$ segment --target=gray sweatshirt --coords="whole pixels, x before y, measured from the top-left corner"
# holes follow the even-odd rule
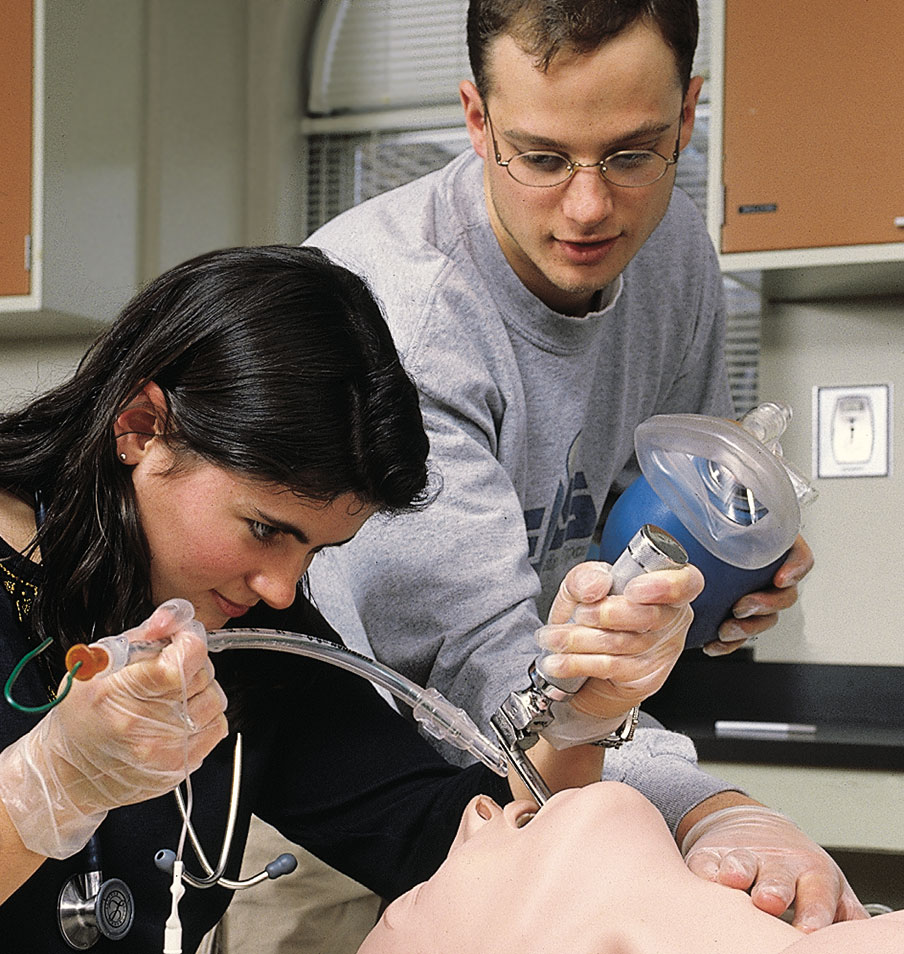
[[[307,240],[366,278],[384,310],[406,368],[418,386],[431,446],[431,465],[443,489],[423,513],[371,520],[350,544],[316,561],[311,574],[313,598],[344,635],[364,634],[375,656],[423,685],[434,685],[486,728],[490,716],[511,689],[524,688],[529,663],[538,654],[534,637],[566,572],[584,558],[607,495],[624,489],[637,473],[633,452],[633,428],[652,414],[682,412],[733,416],[723,359],[724,319],[721,275],[700,216],[687,196],[676,189],[666,216],[620,277],[602,292],[598,310],[578,319],[553,312],[524,287],[505,259],[490,226],[483,194],[481,160],[469,151],[439,171],[355,207],[318,230]],[[691,741],[657,726],[639,730],[636,741],[607,757],[605,777],[626,781],[647,794],[674,828],[689,808],[728,786],[699,770]],[[462,762],[461,752],[443,749],[450,760]]]

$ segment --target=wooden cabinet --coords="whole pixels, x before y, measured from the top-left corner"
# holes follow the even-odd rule
[[[33,116],[35,103],[33,5],[32,0],[0,0],[0,128],[3,132],[0,136],[0,297],[18,297],[29,296],[31,289],[31,258],[34,182]]]
[[[0,123],[0,339],[90,333],[112,317],[139,284],[138,261],[141,156],[142,148],[140,107],[143,101],[141,28],[143,4],[137,0],[93,0],[89,3],[74,3],[69,0],[0,0]]]
[[[837,0],[789,0],[764,4],[759,0],[720,0],[715,6],[712,57],[709,225],[725,268],[736,269],[904,261],[904,5],[898,0],[881,0],[839,5]]]

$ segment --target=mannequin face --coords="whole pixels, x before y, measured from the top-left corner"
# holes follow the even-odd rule
[[[621,783],[605,782],[557,793],[532,819],[532,802],[514,802],[502,809],[484,795],[470,801],[447,859],[434,876],[393,903],[359,950],[359,954],[561,954],[752,954],[899,954],[904,948],[904,910],[870,920],[839,923],[805,937],[787,923],[758,910],[745,893],[703,881],[688,871],[660,814],[644,796]]]
[[[792,954],[836,954],[836,948],[820,948],[822,931],[803,940],[810,946],[798,947],[802,935],[787,923],[756,909],[746,893],[702,881],[687,869],[660,814],[641,794],[619,783],[605,782],[558,793],[525,825],[533,805],[519,801],[502,808],[482,795],[468,805],[449,856],[435,876],[391,905],[358,954],[456,954],[479,951],[483,954],[559,954],[663,954]],[[871,922],[856,922],[860,931]]]

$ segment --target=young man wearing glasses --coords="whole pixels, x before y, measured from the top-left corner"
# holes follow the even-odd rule
[[[426,512],[367,527],[329,563],[347,579],[347,592],[325,594],[314,566],[311,587],[342,632],[361,624],[377,657],[423,684],[434,685],[487,727],[489,717],[511,689],[524,687],[528,665],[537,653],[536,634],[565,575],[579,620],[544,631],[552,648],[597,653],[603,679],[631,642],[608,633],[656,630],[665,604],[687,602],[687,593],[664,573],[640,580],[633,602],[601,599],[600,577],[580,565],[607,499],[634,479],[633,430],[652,414],[686,412],[733,417],[724,365],[722,281],[712,246],[690,198],[673,188],[677,158],[690,139],[702,79],[689,75],[697,36],[696,0],[471,0],[467,33],[474,77],[459,88],[473,149],[439,171],[356,207],[320,229],[308,239],[366,277],[381,301],[407,367],[418,385],[442,492]],[[863,912],[832,860],[781,816],[747,824],[716,822],[715,811],[753,801],[698,769],[689,740],[652,726],[607,760],[606,776],[632,783],[655,803],[679,838],[700,818],[713,819],[694,867],[704,875],[752,890],[757,905],[778,915],[794,900],[796,923],[806,930]],[[774,623],[777,612],[796,601],[796,584],[813,563],[807,545],[800,539],[769,590],[742,598],[710,652],[726,652]]]

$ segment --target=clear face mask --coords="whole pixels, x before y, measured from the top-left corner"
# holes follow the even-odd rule
[[[775,560],[790,548],[801,528],[801,507],[816,498],[816,491],[782,456],[778,440],[791,418],[790,407],[764,403],[737,422],[699,415],[660,415],[639,425],[635,432],[635,448],[642,473],[656,494],[702,546],[724,562],[743,569],[758,569]]]

